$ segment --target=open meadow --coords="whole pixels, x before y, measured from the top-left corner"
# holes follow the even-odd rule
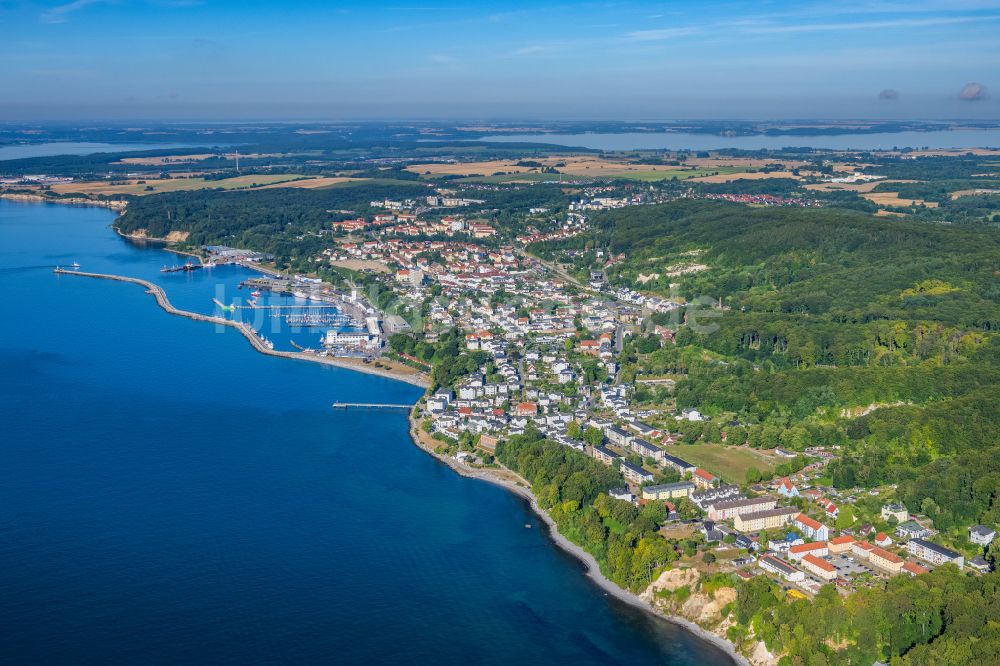
[[[684,444],[668,447],[667,452],[690,462],[719,476],[728,483],[744,483],[747,469],[754,467],[761,471],[765,476],[769,476],[781,460],[775,456],[749,447],[732,447],[719,444],[702,443],[698,444]]]

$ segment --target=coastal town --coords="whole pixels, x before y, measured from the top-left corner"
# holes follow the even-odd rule
[[[290,276],[265,268],[274,258],[266,253],[215,245],[200,248],[208,264],[237,263],[267,271],[263,277],[247,282],[248,288],[337,308],[339,316],[289,314],[289,326],[327,327],[318,349],[301,350],[304,355],[361,359],[386,367],[428,374],[432,365],[410,353],[414,340],[433,344],[450,331],[461,331],[460,350],[475,363],[434,386],[415,409],[414,422],[434,443],[434,450],[464,467],[487,471],[500,467],[495,452],[500,441],[530,431],[618,471],[622,484],[604,489],[607,497],[639,507],[660,503],[666,511],[658,532],[680,552],[694,543],[700,569],[732,572],[743,579],[768,575],[792,596],[811,597],[831,582],[844,595],[896,575],[918,576],[944,564],[983,574],[992,569],[983,555],[995,537],[994,527],[970,524],[961,551],[937,541],[932,520],[892,501],[893,487],[834,489],[824,474],[838,447],[811,446],[795,452],[780,448],[754,452],[764,470],[786,468],[790,473],[749,481],[746,475],[686,460],[692,424],[709,424],[713,419],[694,408],[670,409],[668,400],[650,406],[636,396],[651,387],[669,395],[675,379],[624,378],[619,358],[640,340],[655,347],[673,346],[680,328],[724,313],[723,302],[694,303],[608,284],[603,273],[625,258],[599,249],[591,253],[600,266],[583,282],[529,252],[533,244],[569,239],[585,232],[592,212],[661,203],[666,199],[652,187],[646,191],[600,186],[584,191],[559,218],[543,207],[530,209],[519,234],[498,226],[485,210],[479,218],[446,210],[483,204],[445,188],[423,198],[371,201],[372,216],[343,210],[329,226],[328,246],[312,258],[316,274]],[[814,206],[814,201],[765,195],[705,195],[755,206]],[[315,276],[328,267],[350,269],[368,282],[333,285]],[[388,309],[381,309],[365,295],[373,283],[394,296]],[[677,269],[677,275],[704,269],[695,256]],[[745,455],[746,447],[719,446],[718,455]],[[717,423],[724,444],[727,427],[740,427],[738,420]],[[876,512],[870,499],[887,498]]]
[[[692,407],[676,410],[646,406],[635,397],[643,382],[623,378],[619,356],[639,340],[658,346],[674,345],[679,328],[700,316],[721,314],[722,303],[698,305],[606,284],[601,270],[594,270],[583,284],[527,252],[530,243],[573,237],[587,229],[587,211],[644,205],[644,198],[594,197],[575,202],[562,220],[546,219],[547,210],[528,212],[536,227],[516,238],[491,223],[454,214],[434,215],[434,208],[412,200],[371,202],[388,212],[331,223],[338,240],[312,259],[317,265],[350,266],[375,277],[397,297],[395,308],[420,314],[413,329],[400,315],[369,316],[369,321],[392,319],[394,325],[385,332],[374,322],[369,335],[327,334],[328,346],[352,346],[370,355],[428,371],[431,365],[414,356],[408,346],[417,338],[434,344],[445,331],[461,330],[461,351],[475,361],[473,366],[438,385],[419,403],[414,418],[440,452],[471,469],[497,468],[497,444],[529,430],[618,471],[622,485],[605,489],[610,498],[640,507],[656,502],[666,508],[660,535],[675,544],[695,542],[703,569],[733,572],[745,580],[761,574],[772,578],[792,595],[815,596],[824,584],[834,584],[843,595],[898,575],[918,576],[945,564],[982,574],[991,570],[983,554],[996,535],[992,526],[969,525],[962,553],[937,541],[933,521],[893,501],[893,487],[836,489],[824,477],[826,465],[838,455],[837,447],[813,446],[794,452],[780,448],[757,452],[765,468],[787,467],[791,473],[748,482],[739,475],[687,461],[685,429],[713,420]],[[805,200],[747,200],[757,205],[809,205]],[[426,203],[446,206],[457,202],[445,191]],[[652,322],[656,314],[673,316],[670,327]],[[595,254],[609,268],[623,257]],[[444,236],[442,240],[407,240],[404,236]],[[652,380],[667,391],[674,380]],[[727,428],[740,423],[720,423],[724,443]]]
[[[795,292],[795,283],[854,260],[817,251],[817,220],[830,222],[823,242],[869,233],[869,219],[891,228],[881,242],[916,233],[904,218],[930,214],[924,203],[906,209],[876,187],[900,187],[883,174],[924,168],[922,160],[894,153],[805,155],[794,151],[750,157],[713,153],[493,160],[380,158],[309,176],[231,173],[89,178],[29,173],[0,182],[2,198],[104,206],[120,213],[112,228],[130,245],[164,247],[179,257],[161,268],[159,282],[89,271],[86,259],[56,267],[55,275],[97,278],[141,284],[168,313],[238,330],[259,353],[398,379],[426,390],[415,405],[337,398],[333,410],[407,412],[413,442],[460,474],[496,483],[527,499],[559,545],[586,563],[590,574],[609,594],[678,622],[753,664],[770,665],[815,646],[768,629],[783,612],[799,621],[835,600],[844,609],[914,595],[950,579],[986,586],[998,559],[990,473],[975,483],[945,466],[939,487],[923,478],[922,468],[950,461],[933,425],[901,437],[891,412],[938,399],[924,367],[979,377],[965,359],[987,352],[991,334],[972,328],[935,329],[905,311],[960,292],[957,278],[894,277],[891,293],[861,296],[851,274]],[[227,264],[248,269],[193,311],[176,308],[166,296],[171,284],[232,274]],[[578,169],[650,169],[638,180],[559,172],[578,163]],[[884,374],[909,373],[903,386],[868,381],[873,368]]]
[[[769,0],[765,2],[284,2],[62,0],[0,3],[5,50],[0,108],[0,281],[11,313],[0,330],[0,619],[0,664],[408,664],[508,666],[1000,666],[1000,39],[1000,0],[890,3]]]

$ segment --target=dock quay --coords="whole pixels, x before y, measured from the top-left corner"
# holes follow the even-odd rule
[[[319,305],[313,304],[311,305],[237,305],[231,306],[237,309],[273,310],[288,310],[311,309],[338,309],[337,305],[331,304]]]
[[[400,404],[378,403],[350,403],[336,402],[331,405],[333,409],[345,410],[350,409],[377,409],[408,410],[412,409],[414,405]]]
[[[265,355],[307,361],[384,377],[426,388],[430,385],[429,377],[425,374],[408,376],[390,372],[379,368],[374,368],[342,361],[332,357],[300,352],[277,351],[270,349],[248,323],[234,321],[223,317],[203,314],[179,309],[172,305],[165,292],[160,286],[143,279],[119,275],[95,273],[57,268],[52,272],[59,276],[73,276],[124,282],[139,285],[145,288],[147,293],[153,295],[158,305],[165,311],[170,314],[235,329],[248,340],[255,350]],[[407,410],[411,406],[404,406]]]

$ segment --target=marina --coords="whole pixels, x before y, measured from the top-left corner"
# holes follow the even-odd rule
[[[164,266],[159,270],[162,273],[191,272],[205,268],[202,264],[196,264],[190,261],[185,264],[177,266],[177,265],[170,267]]]
[[[364,325],[348,315],[338,314],[290,314],[286,315],[278,314],[273,314],[272,317],[283,317],[286,324],[295,327],[320,327],[324,326],[346,328],[360,328]]]

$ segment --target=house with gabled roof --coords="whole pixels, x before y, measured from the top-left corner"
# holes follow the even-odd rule
[[[818,521],[803,514],[799,513],[795,518],[792,525],[801,532],[804,536],[817,541],[826,541],[829,537],[829,528]]]
[[[692,475],[692,482],[701,489],[707,489],[713,487],[716,482],[716,477],[710,473],[700,468],[697,468]]]
[[[780,496],[787,497],[799,497],[799,492],[796,486],[791,481],[788,476],[782,478],[778,485],[777,491]]]

